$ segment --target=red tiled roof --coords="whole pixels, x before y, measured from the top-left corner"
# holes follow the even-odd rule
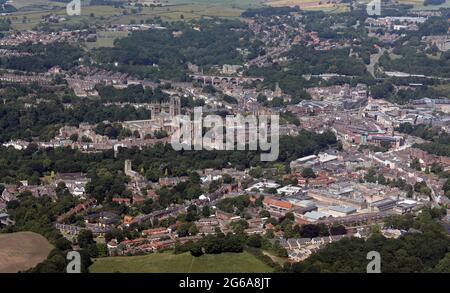
[[[113,202],[124,203],[129,203],[132,201],[128,198],[113,198],[112,200]]]
[[[266,198],[268,197],[264,198],[264,202],[265,204],[274,206],[279,207],[285,209],[291,209],[293,207],[291,203],[284,201],[277,200],[270,198]]]
[[[163,227],[159,228],[150,229],[142,231],[143,234],[152,235],[164,233],[168,232],[167,228]]]

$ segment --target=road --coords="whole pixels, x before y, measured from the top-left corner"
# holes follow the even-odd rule
[[[384,48],[380,48],[378,53],[370,55],[370,64],[366,65],[368,73],[369,72],[374,78],[375,76],[375,66],[378,62],[381,57],[381,56],[388,50]]]

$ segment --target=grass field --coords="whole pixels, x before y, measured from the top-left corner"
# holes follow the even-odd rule
[[[41,22],[42,16],[53,13],[67,18],[67,21],[57,25],[72,24],[82,23],[91,24],[101,23],[126,24],[133,22],[139,23],[148,19],[156,17],[160,17],[166,21],[188,20],[197,19],[203,17],[212,17],[235,18],[239,17],[244,10],[250,8],[256,8],[265,5],[281,6],[288,5],[300,5],[303,9],[318,10],[322,10],[332,12],[341,12],[346,10],[347,6],[343,4],[339,4],[327,3],[330,1],[310,0],[166,0],[163,7],[145,7],[140,13],[132,13],[134,7],[126,5],[125,9],[108,6],[82,6],[82,16],[71,17],[67,17],[65,6],[63,3],[51,2],[44,0],[13,0],[13,5],[20,10],[10,15],[2,18],[9,18],[12,22],[13,28],[17,30],[30,30]]]
[[[52,2],[45,0],[12,0],[12,5],[16,7],[18,9],[29,9],[33,7],[35,8],[47,6],[62,6],[65,4],[57,2]]]
[[[271,272],[274,270],[262,262],[248,252],[238,253],[207,254],[199,257],[194,257],[187,253],[175,255],[170,252],[140,256],[122,257],[112,257],[96,259],[90,268],[90,272],[97,273],[112,273],[116,272],[131,273],[200,273],[204,272],[217,273],[264,273]]]
[[[46,1],[38,0],[38,5],[29,0],[16,0],[22,2],[14,3],[19,10],[11,15],[2,18],[9,18],[12,22],[13,28],[17,30],[28,30],[39,24],[43,16],[52,13],[68,19],[58,25],[84,23],[92,24],[99,23],[128,24],[134,21],[138,23],[142,20],[153,18],[158,16],[167,21],[188,20],[204,17],[215,17],[234,18],[239,17],[244,10],[250,7],[260,7],[260,0],[243,0],[242,2],[235,0],[169,0],[168,5],[161,7],[144,7],[140,13],[132,14],[134,7],[128,6],[124,9],[107,6],[82,6],[81,16],[67,17],[65,6],[46,5]],[[25,15],[26,21],[23,20]]]
[[[125,32],[119,32],[100,31],[98,32],[97,33],[97,41],[95,42],[87,42],[85,43],[87,48],[89,49],[105,47],[113,47],[114,45],[114,41],[119,38],[127,37],[129,33]]]
[[[450,8],[450,0],[446,0],[446,3],[439,5],[433,5],[423,6],[424,0],[394,0],[393,3],[398,4],[410,4],[414,6],[415,7],[411,10],[417,10],[415,11],[422,10],[438,10],[441,8]],[[363,1],[367,3],[371,1],[369,0],[365,0]]]
[[[439,5],[431,5],[425,6],[423,5],[424,1],[425,0],[397,0],[394,2],[405,4],[411,4],[415,6],[415,9],[419,8],[423,9],[432,10],[438,9],[442,7],[450,7],[450,1],[448,0],[446,0],[446,3]]]
[[[38,234],[30,232],[17,232],[19,233],[5,234],[0,234],[0,273],[13,273],[31,268],[46,259],[53,247],[44,237]]]

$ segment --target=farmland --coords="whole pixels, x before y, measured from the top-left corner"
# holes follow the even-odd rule
[[[1,17],[2,18],[8,17],[12,22],[13,28],[17,30],[29,30],[41,23],[42,17],[51,13],[67,19],[65,21],[52,25],[61,27],[69,25],[86,24],[90,25],[95,24],[122,24],[139,23],[157,17],[167,21],[189,20],[207,17],[238,18],[245,9],[260,7],[264,5],[281,6],[287,6],[300,5],[301,8],[311,10],[321,10],[333,12],[341,12],[347,9],[347,5],[336,3],[329,1],[307,0],[196,0],[170,0],[164,1],[164,5],[160,7],[143,7],[140,11],[136,11],[136,7],[126,5],[122,8],[107,6],[83,6],[81,16],[67,17],[64,3],[52,2],[41,0],[34,1],[28,0],[14,0],[13,5],[19,10],[10,15]]]
[[[12,273],[29,269],[46,259],[53,247],[44,237],[38,234],[30,232],[17,232],[19,233],[5,234],[0,234],[0,273]]]

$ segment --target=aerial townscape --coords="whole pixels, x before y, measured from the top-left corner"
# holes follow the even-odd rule
[[[80,273],[367,273],[370,251],[381,256],[381,273],[450,273],[450,1],[440,0],[381,0],[381,12],[375,14],[366,0],[83,0],[78,13],[70,13],[70,0],[0,0],[0,272],[54,273],[68,271],[72,251],[81,256]],[[181,150],[174,147],[173,140],[187,126]],[[229,127],[229,117],[242,117],[246,124]],[[216,131],[227,129],[227,147],[222,147],[223,136]],[[270,151],[277,154],[275,160],[262,159]],[[197,139],[203,134],[203,149]],[[207,141],[217,142],[208,149]]]

